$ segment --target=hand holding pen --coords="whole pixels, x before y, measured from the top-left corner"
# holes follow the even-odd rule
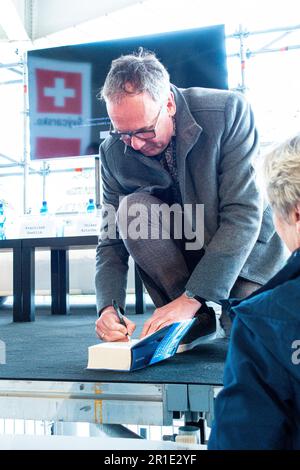
[[[110,305],[104,308],[100,313],[100,317],[96,320],[95,325],[95,330],[97,335],[101,340],[106,342],[123,341],[130,341],[130,337],[133,333],[136,327],[135,323],[128,318],[123,315],[120,308],[114,300],[112,305]]]
[[[116,312],[119,320],[122,325],[127,329],[127,325],[124,319],[124,315],[122,313],[120,308],[114,299],[113,301],[112,299],[112,305]],[[130,339],[130,337],[128,332],[127,330],[126,336],[128,336],[129,341]]]
[[[95,323],[95,330],[97,335],[101,340],[106,342],[125,341],[129,341],[130,337],[133,333],[136,327],[135,323],[130,320],[125,316],[122,313],[121,309],[113,299],[112,305],[106,307],[101,311],[100,316]]]

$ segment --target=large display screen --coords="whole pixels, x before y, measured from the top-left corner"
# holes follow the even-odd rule
[[[30,142],[30,151],[31,159],[45,159],[74,156],[82,156],[98,153],[99,142],[107,135],[110,123],[104,102],[99,101],[97,95],[104,82],[112,61],[121,55],[134,52],[140,47],[153,51],[169,71],[172,83],[179,87],[199,86],[203,87],[224,89],[228,88],[226,58],[224,25],[166,33],[149,36],[138,37],[38,50],[28,52],[29,108]]]

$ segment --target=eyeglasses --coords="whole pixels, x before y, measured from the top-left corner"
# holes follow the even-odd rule
[[[123,132],[119,132],[113,129],[112,127],[112,123],[111,122],[111,127],[109,133],[113,136],[119,137],[119,139],[120,139],[126,143],[130,143],[133,136],[134,137],[135,137],[142,140],[148,140],[152,139],[156,137],[156,130],[160,115],[163,107],[161,107],[155,121],[153,128],[145,130],[131,131]]]

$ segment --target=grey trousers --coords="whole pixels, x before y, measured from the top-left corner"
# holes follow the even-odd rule
[[[185,290],[185,286],[192,272],[204,253],[203,249],[193,250],[185,250],[185,238],[175,239],[176,227],[176,217],[171,218],[170,225],[158,209],[163,204],[161,200],[147,193],[140,192],[132,194],[123,198],[120,204],[117,216],[119,232],[128,251],[134,260],[146,288],[156,307],[162,306],[179,297]],[[239,277],[232,289],[230,297],[243,298],[259,288],[261,285]],[[144,237],[138,237],[138,229]],[[151,237],[153,233],[157,234],[155,238]],[[136,220],[138,214],[138,225]],[[134,227],[134,231],[129,229]]]

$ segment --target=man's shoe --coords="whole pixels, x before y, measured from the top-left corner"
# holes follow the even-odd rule
[[[225,338],[225,332],[221,327],[218,319],[216,316],[213,308],[205,306],[205,308],[201,308],[196,314],[194,323],[185,335],[181,341],[177,350],[177,354],[183,352],[190,350],[199,345],[208,343],[220,338]]]

